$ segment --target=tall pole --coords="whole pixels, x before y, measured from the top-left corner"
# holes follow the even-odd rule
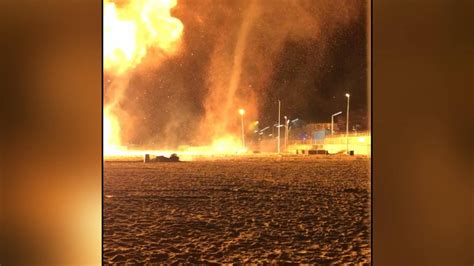
[[[245,147],[245,141],[244,126],[243,115],[241,115],[241,123],[242,139],[242,143],[244,149]]]
[[[346,93],[347,101],[347,106],[346,129],[346,153],[349,154],[349,122],[349,108],[350,94]]]
[[[280,153],[280,120],[281,122],[280,117],[281,103],[279,99],[278,102],[278,134],[277,147],[277,151],[279,155]]]
[[[333,125],[334,121],[334,116],[331,116],[331,135],[334,135]]]
[[[245,110],[243,109],[239,109],[239,113],[241,117],[241,126],[242,142],[242,147],[245,148],[245,139],[244,128],[244,124],[243,117],[245,113]]]
[[[289,142],[289,135],[290,127],[289,126],[290,120],[288,120],[287,125],[287,137],[286,135],[287,139],[287,145]]]
[[[286,153],[287,149],[287,141],[288,127],[288,123],[287,125],[288,120],[287,116],[283,117],[285,118],[285,128],[284,143],[285,150],[284,150]]]
[[[334,126],[333,128],[334,121],[334,117],[342,113],[342,111],[341,111],[337,113],[336,113],[331,116],[331,135],[335,134],[334,133]]]

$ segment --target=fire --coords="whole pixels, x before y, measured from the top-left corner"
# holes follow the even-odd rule
[[[144,59],[151,50],[159,53],[152,53],[157,56],[153,61],[159,64],[163,59],[176,53],[180,48],[180,42],[183,31],[183,25],[181,21],[171,15],[171,11],[177,4],[177,0],[114,0],[104,0],[104,48],[104,73],[114,75],[117,79],[116,84],[120,84],[122,78],[127,77]],[[146,152],[151,154],[158,153],[169,153],[173,151],[147,151],[129,150],[122,142],[122,135],[121,124],[127,119],[122,116],[125,112],[120,109],[120,102],[124,100],[124,93],[126,86],[124,81],[114,93],[105,104],[103,121],[104,155],[109,157],[118,156],[136,156]],[[208,146],[191,147],[179,151],[181,155],[186,155],[241,154],[247,151],[240,138],[228,133],[227,120],[224,124],[215,126],[223,128],[211,134],[214,139]],[[236,114],[231,101],[239,83],[240,66],[245,48],[241,39],[237,53],[236,70],[232,72],[232,76],[229,87],[232,97],[228,97],[225,107],[224,118],[226,113]],[[239,115],[244,115],[245,111],[241,109]],[[249,27],[244,27],[244,38],[247,34],[245,30]]]
[[[104,0],[104,68],[109,71],[112,71],[119,75],[137,66],[145,56],[150,48],[157,48],[165,54],[170,54],[177,51],[179,47],[179,42],[183,29],[183,25],[179,19],[172,17],[170,13],[171,9],[177,5],[177,0],[131,0],[125,4],[119,6],[110,0]]]
[[[130,0],[126,2],[115,3],[111,0],[104,0],[104,45],[103,49],[104,53],[104,71],[119,77],[124,76],[142,62],[150,49],[155,49],[163,56],[168,56],[178,51],[183,28],[181,21],[171,15],[171,9],[177,5],[177,0]],[[104,154],[113,155],[126,153],[127,149],[121,143],[120,118],[117,114],[117,103],[123,99],[124,89],[115,92],[110,102],[105,104],[103,123],[104,131]],[[154,61],[159,63],[161,58]]]
[[[104,155],[112,155],[117,153],[124,148],[120,144],[120,129],[118,119],[116,116],[111,113],[110,108],[106,108],[104,112],[103,124],[104,144]]]
[[[231,135],[227,135],[227,136],[214,140],[211,146],[210,150],[214,153],[220,154],[235,153],[239,153],[246,152],[246,148],[244,147],[243,146],[241,140]]]

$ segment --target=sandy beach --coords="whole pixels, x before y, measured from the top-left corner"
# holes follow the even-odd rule
[[[281,157],[258,156],[237,158],[207,159],[176,163],[148,163],[125,161],[118,162],[105,161],[104,166],[103,253],[103,263],[296,263],[321,265],[350,263],[365,264],[370,262],[370,159],[362,157],[328,156],[295,156]]]

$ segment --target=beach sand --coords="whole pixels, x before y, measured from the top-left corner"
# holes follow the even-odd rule
[[[248,157],[213,159],[202,159],[180,163],[104,162],[103,257],[103,263],[272,263],[336,264],[351,263],[365,264],[370,262],[370,159],[362,157],[332,156],[257,156]]]

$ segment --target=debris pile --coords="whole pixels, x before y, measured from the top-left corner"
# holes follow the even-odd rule
[[[155,162],[180,162],[179,157],[176,155],[178,154],[172,153],[170,157],[162,156],[156,156],[155,158],[151,159],[149,154],[145,154],[144,158],[144,162],[146,163]]]

